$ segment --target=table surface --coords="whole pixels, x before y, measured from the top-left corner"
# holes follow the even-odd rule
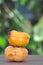
[[[43,65],[43,56],[37,55],[28,55],[28,58],[23,62],[11,62],[6,59],[4,55],[0,55],[0,65]]]

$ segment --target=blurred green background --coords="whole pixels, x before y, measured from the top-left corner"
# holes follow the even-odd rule
[[[28,45],[26,47],[29,51],[30,54],[34,54],[37,55],[35,54],[39,55],[43,55],[43,0],[0,0],[0,54],[3,54],[5,49],[9,44],[7,38],[8,40],[8,33],[9,31],[14,29],[15,30],[19,31],[23,31],[27,32],[30,36],[30,41]]]

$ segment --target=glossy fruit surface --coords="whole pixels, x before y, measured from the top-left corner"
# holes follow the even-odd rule
[[[27,58],[28,54],[28,50],[26,48],[18,47],[8,46],[5,50],[5,54],[6,58],[10,60],[11,61],[23,61]]]
[[[25,32],[20,32],[13,30],[10,32],[9,38],[8,36],[8,41],[11,45],[16,46],[26,46],[28,44],[30,36],[29,38],[29,35]]]

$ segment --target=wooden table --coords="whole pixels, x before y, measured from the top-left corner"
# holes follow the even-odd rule
[[[23,62],[11,62],[7,60],[4,56],[5,55],[0,55],[0,65],[43,65],[43,56],[37,55],[29,55],[27,59]]]

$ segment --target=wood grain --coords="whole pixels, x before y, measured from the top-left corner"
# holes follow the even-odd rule
[[[37,55],[29,55],[27,59],[23,62],[11,62],[6,59],[4,55],[0,55],[0,65],[43,65],[43,56]]]

